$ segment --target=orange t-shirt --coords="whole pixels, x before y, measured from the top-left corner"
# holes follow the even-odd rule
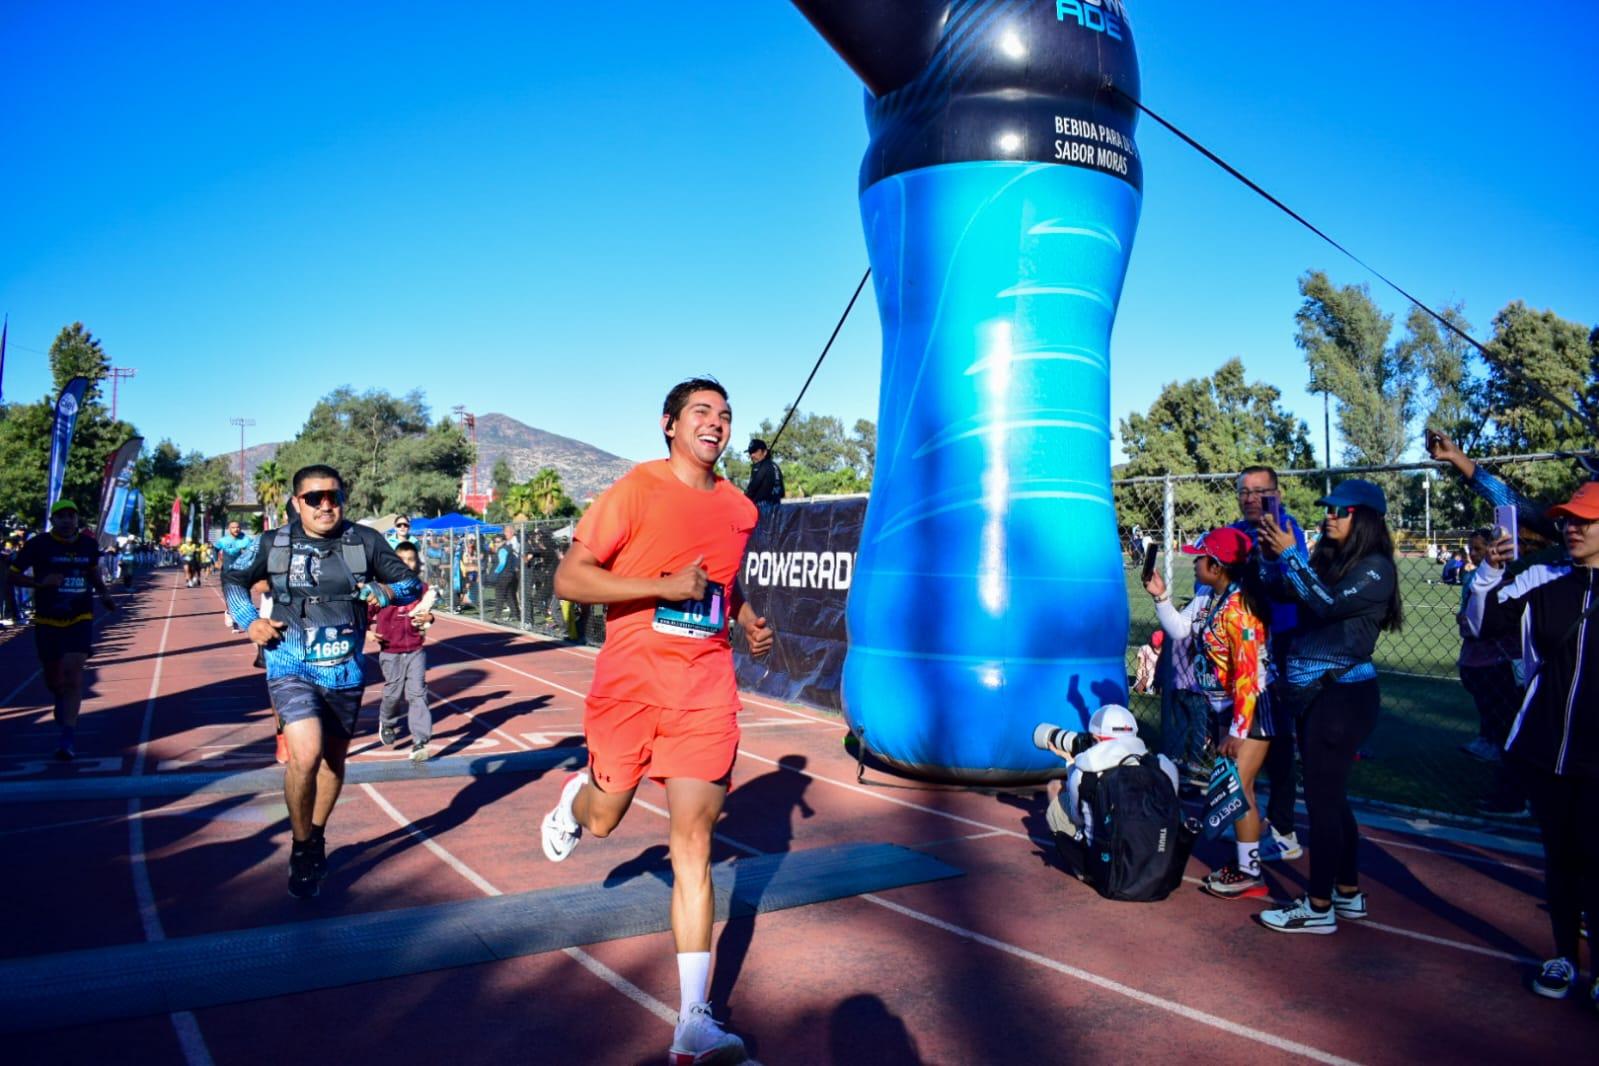
[[[665,459],[640,464],[605,491],[582,516],[573,535],[612,573],[630,577],[657,577],[680,570],[700,556],[709,580],[723,586],[721,630],[704,638],[659,631],[655,626],[657,600],[632,600],[607,606],[605,642],[598,657],[590,696],[626,700],[679,709],[725,706],[738,702],[727,624],[733,588],[748,538],[757,524],[758,510],[733,484],[719,477],[709,493],[680,482]]]

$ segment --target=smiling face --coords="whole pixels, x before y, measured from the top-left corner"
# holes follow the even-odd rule
[[[299,517],[306,531],[315,537],[327,537],[338,529],[343,517],[342,487],[336,478],[310,477],[302,480],[297,497]]]
[[[677,419],[663,414],[661,421],[662,430],[670,442],[670,451],[673,458],[686,459],[707,470],[712,469],[730,442],[732,421],[731,409],[725,398],[713,390],[703,389],[690,393]]]

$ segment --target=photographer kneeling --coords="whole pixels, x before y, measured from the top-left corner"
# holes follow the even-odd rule
[[[1049,803],[1046,818],[1068,870],[1109,899],[1145,901],[1163,899],[1179,884],[1192,842],[1192,832],[1184,827],[1177,792],[1177,766],[1165,755],[1152,755],[1137,734],[1137,722],[1127,708],[1108,704],[1092,715],[1087,733],[1071,732],[1047,723],[1038,725],[1033,736],[1036,747],[1056,753],[1070,765],[1067,779]]]

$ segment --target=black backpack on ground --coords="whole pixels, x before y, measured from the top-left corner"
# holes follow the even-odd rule
[[[1196,836],[1193,829],[1186,824],[1175,787],[1152,752],[1097,773],[1084,775],[1078,789],[1081,808],[1077,813],[1077,825],[1092,824],[1093,838],[1091,845],[1057,834],[1057,844],[1071,871],[1108,900],[1149,902],[1164,899],[1179,886]]]

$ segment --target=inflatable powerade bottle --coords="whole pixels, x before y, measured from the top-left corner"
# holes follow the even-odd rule
[[[794,0],[866,85],[870,143],[862,166],[860,202],[883,328],[883,362],[875,474],[849,601],[844,697],[849,726],[872,754],[910,772],[941,779],[1017,782],[1061,773],[1060,760],[1032,745],[1039,721],[1085,722],[1094,709],[1126,700],[1127,591],[1110,485],[1109,340],[1141,203],[1141,167],[1133,136],[1139,87],[1132,32],[1121,0]]]

